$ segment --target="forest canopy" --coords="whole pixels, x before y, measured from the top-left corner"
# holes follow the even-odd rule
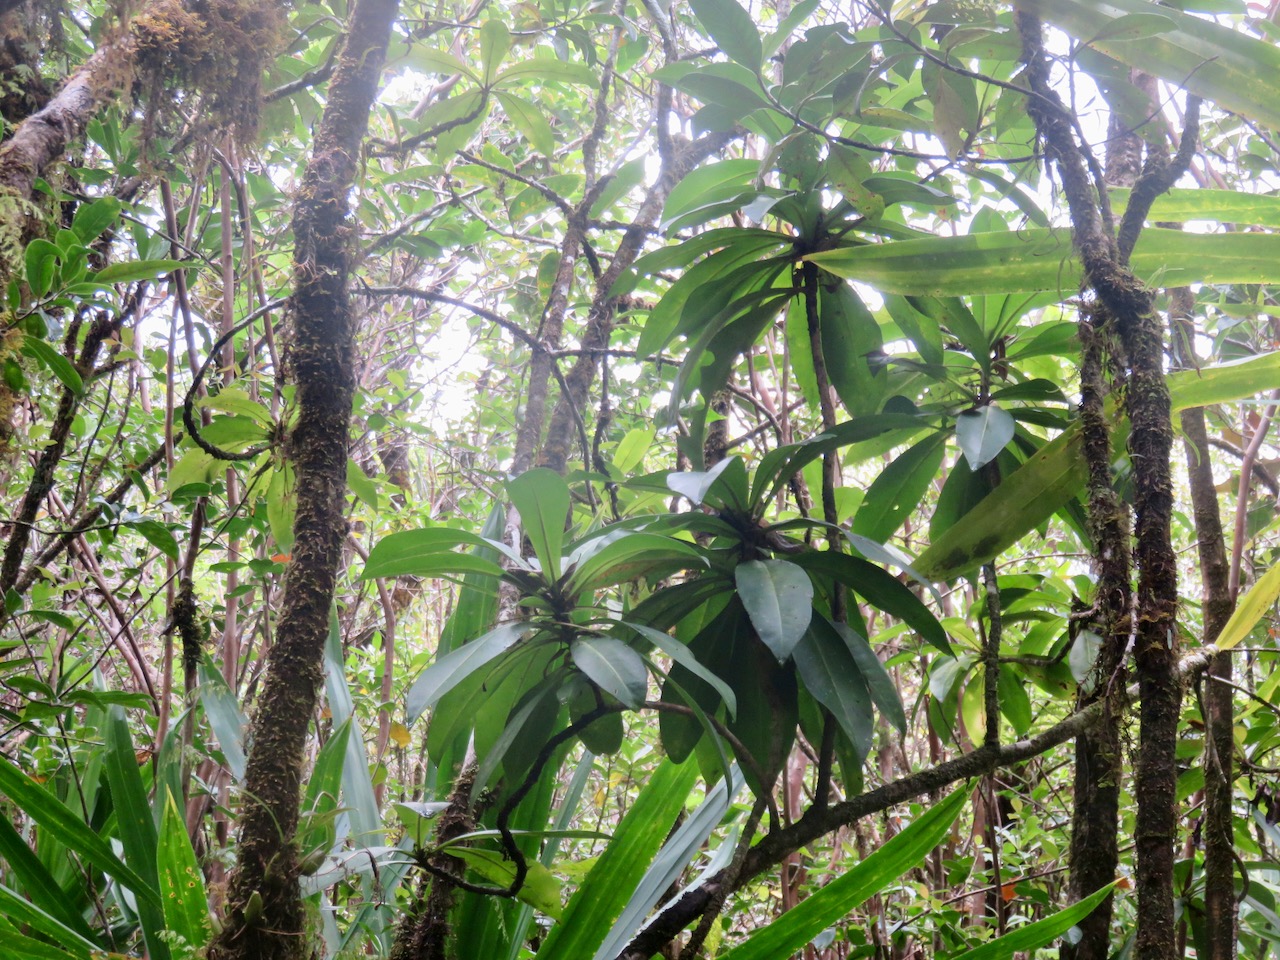
[[[0,0],[0,488],[0,938],[5,956],[38,960],[303,960],[307,958],[622,960],[1062,957],[1077,960],[1265,957],[1280,949],[1280,674],[1278,666],[1280,316],[1280,3],[1236,0],[687,0],[530,0],[501,3]]]

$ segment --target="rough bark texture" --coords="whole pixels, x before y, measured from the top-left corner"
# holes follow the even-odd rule
[[[397,0],[359,0],[354,7],[293,215],[295,288],[289,302],[290,341],[286,367],[297,388],[298,419],[287,443],[297,478],[296,538],[262,696],[254,722],[244,788],[237,866],[231,881],[224,927],[210,949],[210,960],[294,960],[310,955],[298,885],[297,851],[293,843],[298,820],[301,776],[310,718],[314,713],[336,576],[346,532],[344,517],[349,422],[354,388],[354,321],[347,290],[354,236],[349,198],[397,7]]]
[[[1139,572],[1136,609],[1135,658],[1140,694],[1140,733],[1135,792],[1138,802],[1135,836],[1138,907],[1137,956],[1142,960],[1171,960],[1177,948],[1172,883],[1176,832],[1176,740],[1182,691],[1176,663],[1177,567],[1169,530],[1173,500],[1170,461],[1172,441],[1171,405],[1163,367],[1164,342],[1150,291],[1126,268],[1127,255],[1153,199],[1176,178],[1166,159],[1151,152],[1119,230],[1120,242],[1105,228],[1088,173],[1087,158],[1077,144],[1068,111],[1051,87],[1038,17],[1017,14],[1030,91],[1027,108],[1061,181],[1071,214],[1074,240],[1088,283],[1114,325],[1129,367],[1125,406],[1131,423],[1129,454],[1134,467],[1136,528],[1135,557]],[[1193,124],[1196,111],[1189,103],[1188,118]]]
[[[1206,762],[1205,805],[1202,832],[1205,851],[1205,901],[1208,960],[1235,960],[1237,945],[1237,909],[1232,805],[1234,757],[1232,667],[1230,653],[1219,653],[1211,661],[1203,693],[1206,730],[1211,746]],[[1181,414],[1199,559],[1203,582],[1203,644],[1215,643],[1236,605],[1230,586],[1230,567],[1210,456],[1210,450],[1203,408],[1190,408]],[[1195,363],[1191,350],[1193,295],[1188,287],[1171,292],[1172,339],[1179,364],[1185,367]]]
[[[35,180],[54,161],[61,157],[69,144],[83,132],[121,64],[127,62],[133,44],[127,39],[117,44],[105,46],[90,57],[43,108],[27,117],[0,149],[0,192],[24,200],[30,198]]]
[[[1084,455],[1088,469],[1087,500],[1097,579],[1089,627],[1103,640],[1092,674],[1079,690],[1078,707],[1106,699],[1100,723],[1077,739],[1075,746],[1069,889],[1072,901],[1083,899],[1115,878],[1119,858],[1117,837],[1121,783],[1124,767],[1120,728],[1123,700],[1124,659],[1132,626],[1132,594],[1131,519],[1128,507],[1114,488],[1110,470],[1114,459],[1109,418],[1105,415],[1105,400],[1109,391],[1106,375],[1115,344],[1104,308],[1097,303],[1083,313],[1078,329],[1082,349],[1080,410]],[[1109,125],[1106,176],[1107,183],[1132,187],[1141,173],[1142,141],[1113,117]],[[1078,925],[1082,936],[1076,944],[1063,943],[1063,960],[1105,960],[1109,955],[1113,899],[1109,897]]]

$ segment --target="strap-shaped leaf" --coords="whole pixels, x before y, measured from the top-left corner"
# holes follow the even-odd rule
[[[571,656],[576,666],[599,687],[633,709],[637,708],[646,696],[648,674],[643,660],[638,653],[621,641],[613,638],[587,636],[574,641],[570,648]]]
[[[509,623],[498,626],[484,635],[437,660],[416,679],[406,695],[406,705],[409,723],[413,722],[450,690],[473,673],[501,655],[535,628],[528,623]]]
[[[775,960],[799,951],[823,930],[837,922],[863,902],[922,861],[926,855],[944,839],[968,798],[969,790],[961,788],[955,791],[945,800],[929,809],[905,829],[859,863],[725,955],[723,960]]]

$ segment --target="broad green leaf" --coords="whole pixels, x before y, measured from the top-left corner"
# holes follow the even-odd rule
[[[652,643],[675,663],[683,667],[715,690],[723,699],[727,712],[732,719],[736,714],[736,698],[731,688],[722,680],[701,663],[686,644],[664,632],[645,625],[628,621],[621,624],[625,627],[633,630]]]
[[[34,297],[42,298],[50,291],[57,266],[57,262],[61,252],[59,247],[52,242],[38,237],[28,244],[24,253],[25,277]]]
[[[629,431],[618,444],[613,455],[613,465],[621,473],[625,474],[636,468],[640,464],[652,445],[656,433],[652,427],[638,427]]]
[[[920,502],[924,494],[939,471],[945,450],[945,435],[939,433],[928,436],[894,459],[876,478],[868,488],[862,504],[854,518],[852,529],[854,533],[884,544],[897,531]]]
[[[781,560],[753,560],[739,563],[735,569],[737,593],[758,635],[781,664],[788,659],[808,628],[812,616],[813,586],[806,572],[795,564]]]
[[[632,709],[637,709],[646,696],[648,675],[643,659],[622,641],[607,637],[583,636],[570,645],[571,656],[576,666],[599,687]]]
[[[588,557],[570,571],[568,593],[574,597],[613,585],[646,577],[653,578],[670,575],[674,571],[707,566],[707,560],[694,545],[673,538],[638,532],[629,532],[604,546],[599,551]]]
[[[1257,580],[1244,596],[1239,600],[1234,611],[1214,643],[1219,650],[1229,650],[1248,637],[1256,626],[1271,610],[1280,594],[1280,564],[1276,564]]]
[[[22,926],[44,935],[61,944],[66,954],[82,960],[88,960],[101,955],[101,948],[77,930],[68,926],[52,914],[5,886],[0,886],[0,915]]]
[[[592,956],[625,906],[654,856],[668,835],[677,815],[683,812],[685,801],[697,777],[696,763],[677,765],[665,760],[655,771],[619,824],[610,842],[579,888],[570,899],[559,922],[554,925],[539,951],[539,960],[580,960]]]
[[[871,749],[874,730],[874,717],[870,693],[848,647],[842,637],[825,617],[819,615],[813,619],[792,653],[800,679],[809,693],[831,713],[859,755],[865,757]]]
[[[1033,13],[1123,63],[1169,81],[1224,108],[1273,128],[1280,127],[1280,50],[1268,42],[1216,22],[1142,0],[1112,0],[1105,4],[1092,0],[1015,0],[1015,6]],[[1136,14],[1172,21],[1172,28],[1137,39],[1134,28]],[[1107,36],[1119,21],[1122,26],[1119,35]]]
[[[352,725],[348,722],[339,722],[318,753],[311,775],[308,779],[302,807],[304,815],[298,834],[298,848],[305,856],[315,849],[330,850],[338,837],[330,815],[337,809],[349,739]]]
[[[199,664],[198,671],[201,703],[229,770],[237,781],[243,782],[247,762],[243,744],[248,723],[236,697],[229,689],[223,677],[206,659]]]
[[[409,723],[413,722],[450,690],[477,670],[500,656],[535,629],[530,623],[509,623],[498,626],[483,636],[441,657],[419,675],[406,694],[406,706]]]
[[[496,85],[505,85],[509,80],[528,79],[542,82],[557,81],[589,86],[595,85],[598,81],[595,72],[584,64],[547,57],[537,57],[509,66],[496,80]]]
[[[1205,221],[1234,224],[1280,227],[1280,197],[1229,190],[1199,189],[1173,189],[1154,200],[1148,219],[1149,223],[1170,222]],[[1118,215],[1126,208],[1130,194],[1129,189],[1112,187],[1110,191],[1114,212]]]
[[[480,45],[480,60],[483,72],[483,83],[487,85],[491,84],[499,67],[506,56],[511,44],[511,38],[507,27],[501,20],[489,19],[482,24],[479,31]]]
[[[777,960],[800,951],[822,931],[840,921],[861,904],[920,863],[928,853],[945,839],[968,798],[969,790],[957,789],[948,798],[926,810],[920,817],[860,862],[723,956],[723,960]]]
[[[662,221],[664,225],[675,221],[685,214],[713,200],[726,199],[744,190],[759,171],[759,162],[751,159],[728,159],[698,167],[685,176],[670,192],[663,208]],[[725,237],[725,247],[735,246],[733,239],[769,242],[771,238],[760,236],[757,230],[735,238],[730,234]],[[646,266],[657,269],[652,262],[641,261],[636,267]],[[735,5],[734,0],[719,0]],[[775,243],[783,238],[777,236]]]
[[[561,883],[546,866],[535,860],[527,862],[527,871],[523,884],[516,894],[518,899],[553,919],[559,919],[562,914],[560,895]],[[449,854],[463,860],[471,869],[492,884],[508,886],[515,880],[516,865],[497,852],[473,847],[449,847]]]
[[[138,767],[138,761],[123,708],[114,705],[109,711],[107,720],[105,769],[110,787],[120,841],[126,858],[135,869],[130,872],[142,888],[134,887],[135,881],[117,873],[115,877],[137,893],[139,917],[149,953],[158,960],[168,960],[168,946],[161,936],[165,928],[162,905],[157,888],[157,835],[151,809]],[[96,833],[93,840],[103,843]],[[87,825],[76,823],[87,831]],[[65,839],[66,846],[75,848]],[[91,852],[85,847],[87,857]]]
[[[704,29],[726,56],[756,73],[760,71],[763,55],[763,47],[752,16],[734,0],[691,0],[691,7]]]
[[[901,697],[897,685],[887,671],[867,639],[846,624],[834,623],[834,627],[844,641],[859,670],[873,701],[887,721],[903,735],[906,731],[906,717]]]
[[[1034,955],[1034,951],[1046,946],[1065,934],[1080,921],[1084,919],[1105,899],[1111,895],[1115,886],[1114,882],[1101,888],[1082,900],[1041,920],[1017,927],[1004,935],[972,949],[953,956],[950,960],[1009,960],[1017,955]]]
[[[142,537],[168,557],[174,560],[179,560],[179,547],[177,542],[169,528],[157,520],[145,519],[127,522],[127,526],[137,531]]]
[[[170,941],[175,958],[182,960],[199,955],[208,942],[212,934],[204,880],[182,816],[171,794],[167,794],[159,835],[158,866],[159,887],[167,929],[181,938],[182,946]]]
[[[993,402],[973,410],[961,413],[956,419],[956,434],[958,443],[972,471],[977,471],[996,457],[1013,438],[1016,424],[1012,416]]]
[[[933,237],[838,248],[805,256],[835,275],[865,283],[884,293],[944,296],[996,294],[1036,291],[1057,291],[1064,299],[1077,293],[1082,273],[1071,249],[1069,234],[1059,229],[1032,228],[1014,232],[978,233],[955,237]],[[1133,271],[1142,279],[1156,279],[1163,287],[1208,283],[1258,284],[1280,281],[1280,234],[1236,232],[1216,234],[1194,233],[1150,227],[1142,232],[1132,258]]]
[[[279,551],[286,554],[291,552],[294,540],[294,524],[297,508],[297,498],[294,469],[290,461],[286,460],[277,464],[272,471],[267,485],[266,500],[268,523],[273,538]]]
[[[79,912],[75,901],[68,898],[40,859],[6,817],[0,817],[0,857],[9,871],[7,878],[18,885],[32,904],[50,914],[85,938],[92,938],[93,934]]]
[[[553,158],[555,153],[555,138],[551,127],[538,107],[512,95],[497,91],[495,95],[509,118],[526,138],[534,149],[549,159]]]
[[[153,279],[180,269],[195,267],[194,263],[184,261],[167,259],[156,259],[110,264],[91,276],[90,281],[98,284],[119,283]]]
[[[1032,705],[1025,686],[1025,681],[1012,664],[1002,664],[998,676],[998,690],[1000,710],[1009,721],[1017,735],[1021,736],[1029,730],[1034,718]]]
[[[66,388],[77,395],[84,394],[84,386],[82,378],[71,362],[44,340],[28,334],[24,334],[21,350],[25,354],[39,361],[43,366],[47,367]]]
[[[556,472],[546,468],[534,468],[507,482],[506,487],[513,504],[519,512],[523,530],[549,579],[554,582],[560,580],[564,534],[570,511],[570,493],[565,481]]]
[[[89,203],[80,205],[76,211],[72,224],[72,230],[83,245],[91,244],[105,230],[114,223],[123,208],[121,203],[116,197],[104,197]]]
[[[696,506],[704,505],[714,488],[720,488],[721,500],[739,507],[745,506],[745,472],[739,459],[735,456],[726,458],[706,472],[682,472],[666,474],[666,485],[670,490],[687,498]],[[734,482],[734,474],[741,474],[742,485]]]
[[[1010,475],[1003,478],[1001,484],[926,549],[916,560],[914,566],[923,576],[932,580],[949,580],[997,556],[1053,514],[1082,487],[1086,474],[1081,447],[1081,432],[1073,427],[1045,445]]]
[[[1043,446],[953,526],[934,541],[918,558],[914,568],[931,580],[948,580],[992,559],[1049,518],[1082,489],[1086,475],[1081,448],[1081,434],[1077,423]],[[1280,370],[1280,353],[1270,353],[1240,361],[1170,374],[1168,382],[1173,413],[1192,407],[1241,399],[1271,389]],[[1128,428],[1122,420],[1112,441],[1120,444]]]
[[[14,960],[67,960],[74,955],[63,949],[24,935],[10,922],[0,917],[0,940],[5,944],[5,956]]]
[[[481,556],[456,553],[452,549],[460,544],[488,548],[490,544],[483,538],[467,532],[447,527],[432,527],[391,534],[381,539],[373,548],[360,575],[360,579],[393,577],[402,575],[439,576],[442,572],[473,573],[501,576],[502,570],[498,564]]]
[[[1169,374],[1168,381],[1172,412],[1177,413],[1185,409],[1235,401],[1264,393],[1280,381],[1280,350],[1198,369],[1184,370]]]
[[[943,626],[918,597],[904,584],[879,566],[862,558],[832,551],[812,551],[793,558],[793,562],[816,574],[830,577],[852,589],[873,606],[903,621],[933,646],[948,656],[952,656],[952,649]]]
[[[348,459],[347,468],[347,482],[348,486],[358,499],[374,510],[378,510],[379,502],[378,484],[367,475],[353,459]]]

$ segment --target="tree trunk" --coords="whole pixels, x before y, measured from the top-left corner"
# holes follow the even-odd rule
[[[297,852],[293,843],[299,816],[300,788],[310,718],[314,714],[337,572],[346,533],[344,514],[349,423],[354,389],[354,319],[347,290],[354,236],[349,198],[397,7],[397,0],[360,0],[354,7],[293,215],[295,287],[289,303],[290,339],[286,365],[297,390],[298,420],[286,444],[297,476],[295,542],[283,595],[281,615],[253,730],[245,781],[237,866],[231,881],[224,927],[210,948],[211,960],[296,960],[310,955],[298,882]]]

